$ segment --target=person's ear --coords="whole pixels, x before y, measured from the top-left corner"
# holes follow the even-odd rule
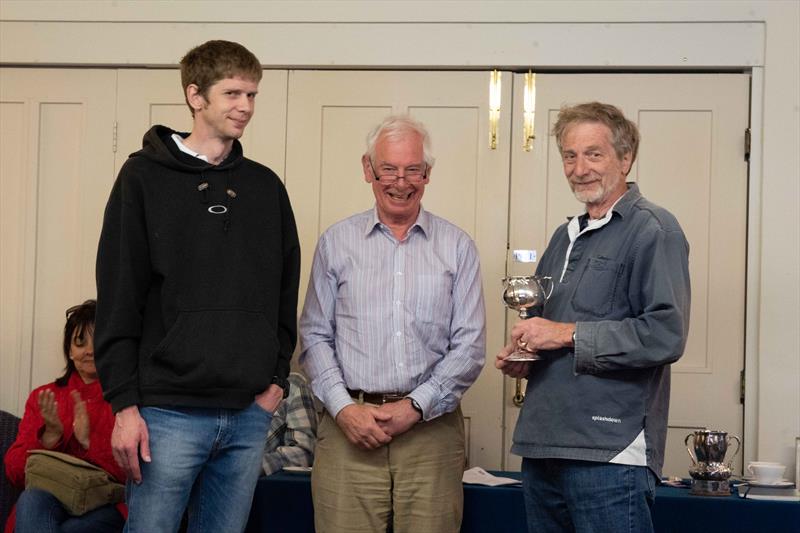
[[[207,101],[201,92],[199,87],[195,84],[189,84],[186,89],[186,99],[190,106],[195,112],[203,109],[207,105]]]
[[[364,180],[368,183],[374,182],[374,177],[371,166],[371,163],[368,155],[364,154],[361,159],[364,176]]]
[[[621,161],[622,165],[623,175],[628,176],[632,166],[632,154],[628,151],[623,157]]]

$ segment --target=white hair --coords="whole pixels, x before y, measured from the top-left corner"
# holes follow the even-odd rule
[[[366,154],[372,163],[375,164],[375,151],[377,142],[379,138],[396,139],[402,138],[410,133],[418,134],[422,139],[424,161],[429,168],[433,167],[435,160],[431,153],[431,143],[429,134],[425,126],[420,122],[407,115],[392,115],[387,117],[368,134],[366,139],[367,147]]]

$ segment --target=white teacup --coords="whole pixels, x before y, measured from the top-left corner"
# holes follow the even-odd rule
[[[747,469],[753,477],[755,482],[765,484],[774,484],[780,482],[783,478],[783,476],[786,466],[782,464],[774,462],[763,462],[757,461],[748,463]]]

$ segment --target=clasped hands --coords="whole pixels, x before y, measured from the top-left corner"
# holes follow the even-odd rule
[[[366,404],[351,404],[340,410],[335,419],[348,441],[364,450],[372,450],[389,443],[393,438],[407,431],[421,419],[420,414],[412,407],[410,399],[406,399],[377,406]]]
[[[522,378],[527,377],[534,362],[526,361],[509,361],[505,359],[519,347],[534,353],[540,350],[552,350],[573,345],[572,336],[575,330],[575,324],[556,322],[538,317],[534,317],[516,322],[511,331],[511,343],[504,347],[496,356],[495,367],[501,370],[506,375],[513,378]]]

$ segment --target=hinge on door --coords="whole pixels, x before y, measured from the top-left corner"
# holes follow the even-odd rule
[[[745,370],[741,370],[740,373],[740,399],[739,397],[740,404],[744,405],[745,401]]]
[[[118,124],[116,121],[113,123],[112,136],[112,153],[116,153],[117,151],[117,136]]]
[[[751,151],[751,130],[749,127],[745,129],[744,142],[744,160],[749,163]]]

